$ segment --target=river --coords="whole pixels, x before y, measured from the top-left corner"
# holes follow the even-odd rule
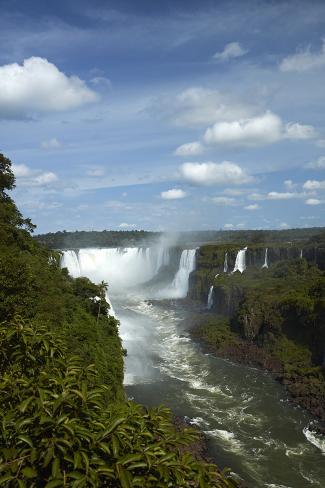
[[[173,308],[162,303],[148,301],[149,289],[138,287],[126,288],[121,283],[110,291],[110,298],[116,315],[120,321],[120,333],[128,353],[125,364],[125,387],[128,396],[138,402],[150,406],[164,403],[178,415],[188,417],[192,423],[200,427],[207,436],[210,454],[222,468],[227,466],[253,488],[304,488],[325,486],[325,442],[308,428],[312,421],[311,415],[290,403],[283,387],[275,382],[270,375],[262,371],[234,363],[205,353],[198,344],[192,342],[184,325],[190,312],[179,306],[176,298]],[[99,276],[95,257],[90,263],[88,255],[82,267],[82,257],[78,256],[80,269],[78,273],[71,268],[72,275],[85,274],[95,281],[103,278],[103,262]],[[119,262],[119,273],[124,272]]]

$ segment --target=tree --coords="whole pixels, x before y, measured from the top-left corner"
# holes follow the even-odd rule
[[[10,159],[6,158],[1,152],[0,154],[0,191],[3,195],[5,189],[6,190],[12,190],[15,186],[15,178],[11,168],[11,163]]]

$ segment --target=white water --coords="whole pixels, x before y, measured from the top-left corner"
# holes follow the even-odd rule
[[[246,256],[247,247],[245,247],[245,248],[239,251],[238,252],[236,258],[235,264],[233,272],[234,274],[237,270],[238,271],[241,273],[243,273],[245,271],[246,267]]]
[[[81,249],[77,252],[70,250],[63,251],[62,263],[62,267],[67,267],[70,273],[73,277],[84,276],[91,276],[93,281],[98,282],[103,280],[108,282],[112,289],[128,288],[150,280],[156,275],[162,266],[167,266],[170,260],[168,248],[153,248],[93,248]]]
[[[264,263],[262,267],[263,268],[268,268],[268,248],[266,248],[265,251],[265,258]]]
[[[175,276],[173,281],[170,286],[162,290],[160,294],[159,293],[159,298],[185,298],[187,295],[189,284],[189,276],[191,272],[195,269],[195,259],[196,249],[188,249],[182,251],[178,270]]]
[[[207,309],[210,310],[212,308],[213,304],[213,291],[214,287],[212,285],[209,290],[207,304]]]
[[[113,294],[118,291],[128,289],[147,282],[156,276],[161,268],[170,264],[170,252],[169,248],[161,248],[150,247],[146,248],[91,248],[81,249],[77,252],[73,250],[64,250],[61,262],[61,267],[67,267],[71,276],[75,277],[86,276],[91,278],[96,284],[103,280],[109,283],[109,291],[112,290]],[[189,275],[195,268],[195,257],[196,249],[188,249],[182,251],[178,269],[174,277],[169,286],[159,292],[159,298],[182,298],[186,297],[188,290]]]
[[[228,271],[228,254],[226,251],[225,255],[224,264],[224,273],[227,273]]]
[[[325,437],[321,438],[322,437],[318,436],[316,432],[312,431],[309,427],[304,427],[303,432],[307,440],[311,443],[321,451],[324,456],[325,454]]]
[[[302,431],[310,422],[306,413],[287,404],[284,390],[267,375],[260,371],[219,359],[203,353],[186,335],[182,325],[187,312],[179,307],[174,309],[144,300],[150,291],[139,286],[135,289],[122,287],[123,282],[128,286],[128,280],[141,283],[149,268],[155,273],[158,266],[158,255],[151,268],[145,260],[150,262],[154,252],[141,250],[130,254],[139,264],[132,262],[130,255],[127,260],[124,250],[114,250],[119,266],[100,258],[100,249],[76,253],[72,251],[64,253],[62,264],[71,264],[71,271],[82,273],[97,282],[103,279],[110,284],[109,292],[121,324],[120,333],[128,354],[125,361],[125,382],[127,394],[139,402],[147,405],[168,404],[177,415],[186,415],[201,427],[210,438],[209,443],[221,466],[230,466],[254,488],[276,487],[307,488],[323,488],[325,478],[325,469],[322,464],[323,456],[315,441],[320,441],[313,432],[307,441]],[[195,250],[187,250],[182,253],[178,270],[167,291],[179,284],[178,294],[183,294],[188,288],[189,270],[195,266]],[[119,272],[121,288],[113,286],[109,276],[118,276]],[[128,265],[139,275],[131,277]],[[94,263],[102,266],[98,270]],[[122,280],[124,272],[128,277]]]

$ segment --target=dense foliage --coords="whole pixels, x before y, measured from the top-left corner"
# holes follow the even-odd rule
[[[235,487],[235,483],[215,466],[195,459],[186,448],[198,438],[197,432],[190,428],[179,431],[174,425],[169,411],[163,408],[147,409],[125,400],[122,386],[123,374],[123,351],[118,333],[118,321],[109,315],[109,305],[105,298],[107,283],[95,285],[86,278],[71,279],[66,270],[59,269],[60,254],[46,249],[30,236],[33,226],[29,220],[24,219],[7,193],[16,184],[9,160],[0,154],[0,486],[11,487],[123,487]]]
[[[300,242],[305,243],[317,236],[323,230],[320,228],[312,228],[308,229],[293,229],[277,231],[248,230],[236,231],[198,231],[170,233],[165,233],[142,231],[111,231],[107,230],[101,231],[77,231],[73,232],[63,231],[38,235],[34,238],[40,243],[52,249],[67,249],[90,247],[137,247],[146,246],[157,243],[163,237],[170,243],[177,245],[195,246],[202,245],[206,243],[233,243],[238,244],[257,243]]]
[[[278,379],[284,383],[296,401],[321,418],[325,419],[325,366],[324,355],[325,333],[325,271],[301,258],[276,263],[267,269],[251,266],[243,273],[211,275],[211,271],[204,260],[202,267],[197,270],[193,286],[197,286],[200,290],[205,287],[205,300],[208,292],[207,282],[214,285],[214,305],[211,311],[197,321],[199,325],[193,334],[202,339],[219,354],[271,370],[277,374]]]

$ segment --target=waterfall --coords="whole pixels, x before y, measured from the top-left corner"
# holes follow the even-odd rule
[[[246,268],[246,259],[245,255],[247,250],[247,247],[245,247],[245,248],[239,251],[238,252],[236,258],[235,264],[233,272],[234,274],[236,271],[240,271],[240,273],[243,273]]]
[[[196,249],[190,249],[188,250],[183,250],[181,256],[179,264],[179,268],[171,284],[168,288],[164,290],[160,293],[160,297],[171,298],[185,298],[187,295],[189,284],[189,276],[191,272],[195,269],[195,259]]]
[[[158,247],[152,247],[148,248],[85,248],[81,249],[77,252],[73,250],[64,250],[61,261],[61,267],[67,267],[71,276],[76,277],[84,276],[90,278],[93,282],[98,283],[105,280],[109,285],[109,294],[111,295],[110,290],[117,291],[137,286],[146,283],[156,276],[161,268],[170,264],[170,248]],[[161,298],[181,298],[187,296],[189,275],[195,269],[195,257],[196,249],[188,249],[182,251],[177,271],[171,284],[164,290],[159,291]]]
[[[72,277],[76,278],[81,276],[81,272],[79,262],[78,256],[76,252],[72,250],[65,250],[67,251],[63,251],[62,259],[61,260],[61,265],[62,269],[64,267],[68,269],[69,273]]]
[[[213,304],[213,291],[214,287],[212,285],[209,290],[207,304],[207,309],[210,310],[212,308]]]
[[[168,266],[170,263],[170,255],[169,248],[160,247],[158,250],[157,262],[156,267],[156,274],[158,273],[161,267]]]
[[[228,271],[228,254],[229,253],[225,252],[224,265],[224,273],[227,273]]]
[[[63,251],[63,256],[61,262],[61,267],[67,267],[70,273],[73,277],[86,276],[96,283],[98,283],[103,280],[109,283],[110,288],[114,289],[129,288],[150,280],[156,275],[160,267],[169,264],[169,249],[162,249],[154,248],[90,248],[80,249],[77,254],[74,250]]]
[[[303,251],[301,248],[300,253],[300,259],[304,258],[303,257]]]
[[[262,268],[268,268],[268,248],[266,248],[265,251],[265,255],[264,264],[263,264]]]

